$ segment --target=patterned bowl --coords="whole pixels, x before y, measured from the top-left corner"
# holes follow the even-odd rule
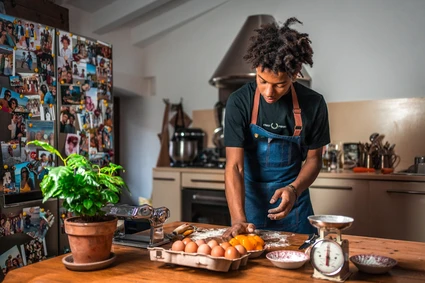
[[[366,254],[361,254],[359,255],[351,256],[350,259],[357,268],[361,271],[366,273],[375,274],[382,274],[387,272],[391,269],[397,264],[397,260],[387,257],[378,255]]]
[[[296,269],[301,267],[310,259],[308,255],[302,252],[289,250],[282,250],[280,251],[276,251],[270,252],[266,254],[266,258],[268,259],[277,267],[285,269]]]

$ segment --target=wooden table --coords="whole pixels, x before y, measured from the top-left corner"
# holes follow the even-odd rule
[[[84,272],[71,271],[65,268],[62,262],[63,255],[11,271],[6,276],[4,282],[85,282],[93,283],[98,282],[117,282],[121,283],[130,282],[209,282],[283,282],[331,282],[312,278],[313,270],[309,262],[298,270],[285,270],[274,267],[263,255],[259,258],[249,260],[247,266],[241,269],[224,273],[201,269],[167,265],[163,263],[150,261],[148,250],[143,249],[114,245],[113,252],[117,254],[117,260],[109,267],[103,270]],[[425,282],[425,243],[363,237],[361,236],[342,236],[350,241],[350,256],[363,253],[371,253],[388,256],[398,260],[399,264],[388,273],[383,275],[370,275],[358,272],[356,267],[350,262],[350,269],[353,273],[347,282]],[[284,249],[296,249],[307,239],[306,235],[297,234],[288,238],[291,246]],[[176,227],[182,223],[174,222],[165,225],[165,232],[169,233]],[[195,224],[201,227],[209,228],[218,226],[202,224]]]

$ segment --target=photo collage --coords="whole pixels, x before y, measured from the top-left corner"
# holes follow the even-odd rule
[[[32,207],[25,207],[18,213],[14,215],[6,215],[2,214],[0,220],[0,235],[4,252],[0,254],[0,265],[5,276],[9,271],[46,259],[48,255],[45,237],[48,230],[52,227],[55,220],[53,213],[39,206]],[[12,240],[11,236],[22,233],[27,235],[25,237],[21,237],[22,240],[18,241],[16,239]]]
[[[6,15],[0,14],[0,112],[0,144],[1,148],[0,161],[0,192],[7,194],[17,194],[39,190],[39,179],[44,174],[43,161],[37,155],[37,148],[29,148],[26,143],[32,140],[47,140],[51,145],[55,145],[56,96],[57,90],[54,55],[55,51],[55,30],[45,25]]]

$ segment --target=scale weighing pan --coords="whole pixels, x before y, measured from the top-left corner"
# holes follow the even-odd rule
[[[310,215],[312,216],[308,216],[308,221],[309,219],[310,224],[317,228],[335,229],[342,230],[349,228],[352,224],[354,220],[353,218],[345,216],[333,215]]]

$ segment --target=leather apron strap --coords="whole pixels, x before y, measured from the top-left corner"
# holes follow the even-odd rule
[[[293,105],[293,111],[295,123],[294,132],[293,136],[300,136],[302,130],[302,126],[301,109],[300,109],[296,93],[293,85],[291,82],[291,90]],[[260,96],[261,96],[259,88],[257,87],[255,92],[254,99],[254,104],[252,109],[251,118],[251,124],[257,125],[258,114],[260,101]]]

